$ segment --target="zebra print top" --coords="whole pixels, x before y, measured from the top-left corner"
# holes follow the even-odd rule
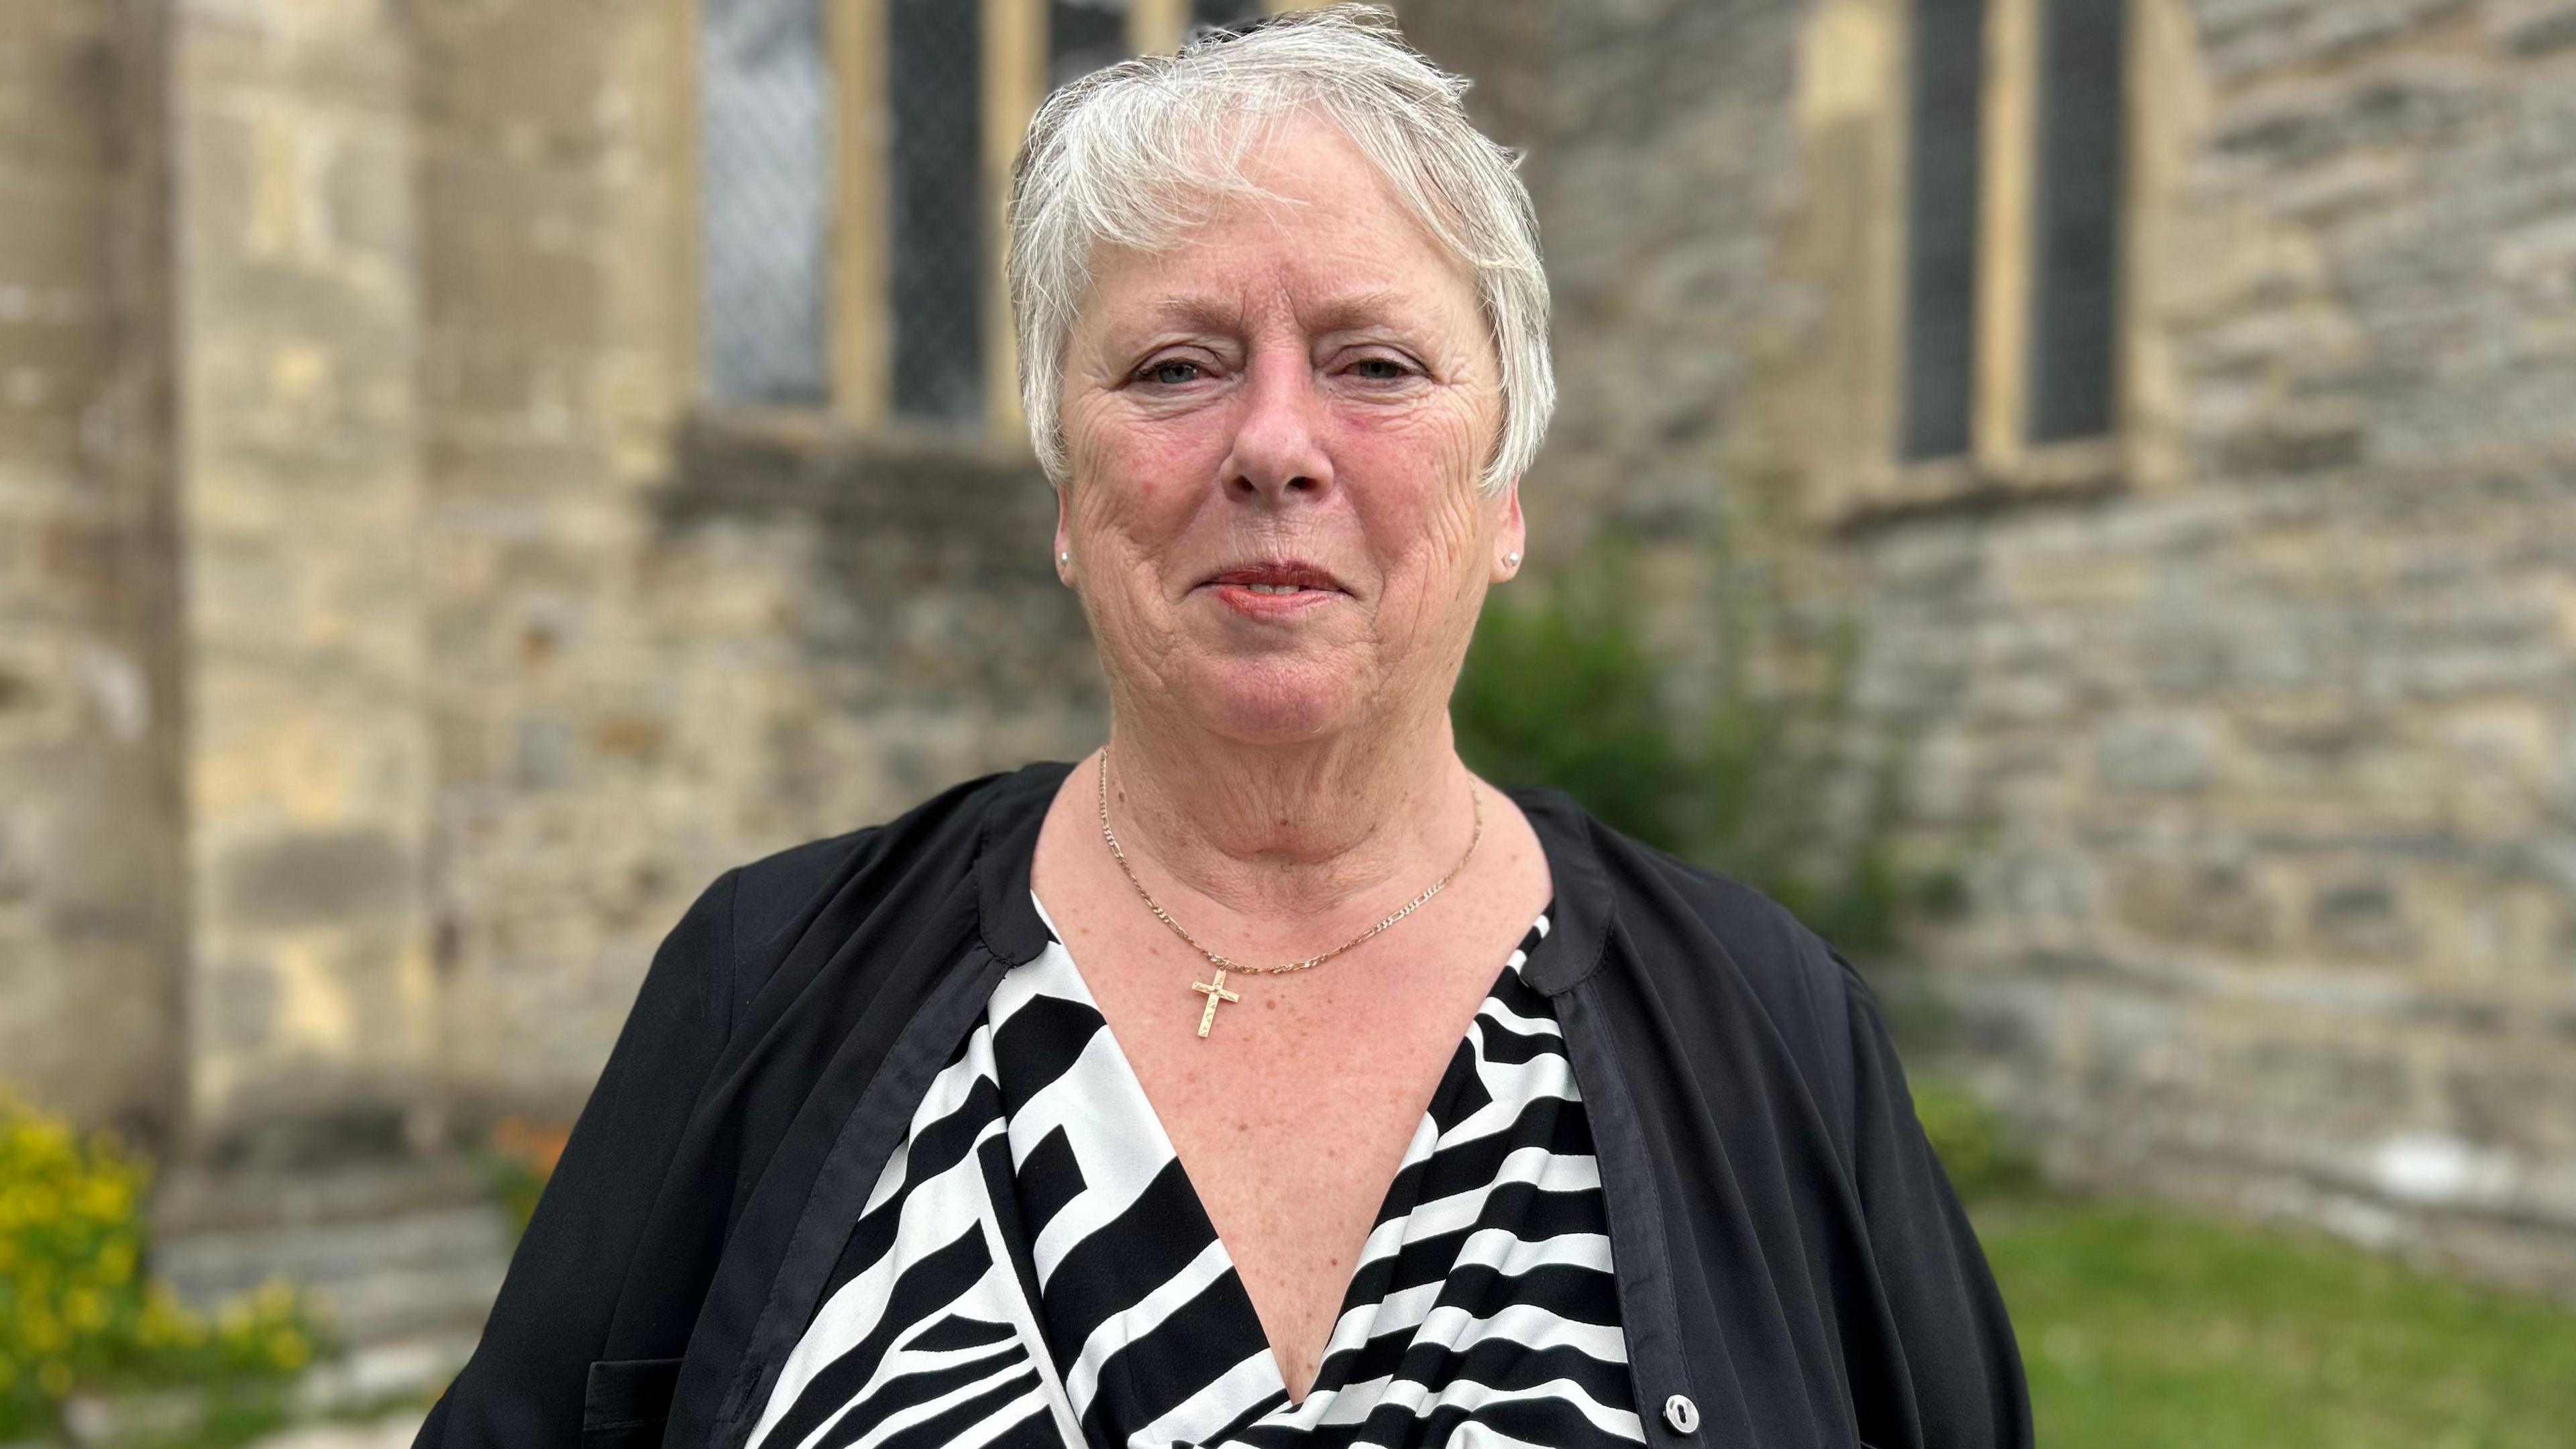
[[[1543,913],[1508,961],[1457,1050],[1377,1212],[1309,1395],[1292,1404],[1254,1308],[1144,1093],[1060,939],[1001,979],[979,1024],[931,1085],[884,1169],[756,1423],[750,1449],[1091,1446],[1590,1445],[1640,1443],[1592,1137],[1549,1000],[1520,976],[1549,929]]]

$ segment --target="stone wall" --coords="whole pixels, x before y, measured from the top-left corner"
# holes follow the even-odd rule
[[[1787,614],[1852,611],[1867,629],[1857,695],[1863,715],[1912,759],[1912,844],[1969,868],[1969,914],[1925,940],[1922,961],[1992,1094],[2042,1130],[2062,1175],[2300,1219],[2520,1281],[2576,1287],[2576,657],[2576,5],[2447,1],[2382,5],[2210,0],[2160,10],[2188,62],[2156,73],[2150,111],[2177,163],[2140,230],[2141,328],[2130,360],[2161,405],[2131,420],[2180,466],[2070,493],[1998,484],[1902,511],[1808,508],[1815,526],[1773,530],[1758,565],[1792,579]],[[1630,519],[1667,541],[1834,496],[1827,465],[1867,423],[1835,369],[1886,364],[1885,343],[1855,335],[1870,253],[1847,233],[1892,184],[1819,127],[1818,69],[1802,51],[1825,4],[1559,6],[1537,185],[1557,291],[1565,412],[1531,488],[1534,519]],[[1679,640],[1718,582],[1681,568],[1663,594]]]
[[[1926,815],[2000,825],[1977,879],[1980,913],[1941,958],[1982,978],[1967,1000],[2018,1094],[2052,1129],[2065,1170],[2317,1220],[2368,1240],[2415,1245],[2523,1281],[2576,1289],[2576,1006],[2576,134],[2576,6],[2209,3],[2193,6],[2209,98],[2171,224],[2164,307],[2186,479],[2145,496],[1873,533],[1855,547],[1879,621],[1878,706],[1922,742]]]
[[[689,169],[687,8],[653,0],[480,0],[409,8],[417,69],[424,306],[425,547],[436,785],[431,873],[448,1134],[468,1138],[503,1111],[565,1117],[586,1097],[660,936],[713,876],[763,853],[886,818],[952,781],[1040,756],[1078,754],[1099,736],[1100,708],[1078,612],[1048,566],[1051,499],[1032,466],[972,444],[858,445],[819,419],[694,417]]]
[[[113,0],[63,0],[0,10],[0,300],[0,1064],[85,1119],[166,1128],[178,1104],[179,811],[173,757],[179,696],[167,642],[175,580],[167,474],[167,380],[158,339],[166,332],[158,17],[152,7]]]
[[[178,1227],[237,1223],[262,1174],[473,1143],[500,1113],[567,1119],[584,1101],[660,936],[714,875],[766,852],[884,819],[958,778],[1090,747],[1103,707],[1078,610],[1049,568],[1052,499],[1022,450],[934,437],[859,443],[821,419],[705,416],[695,403],[688,7],[665,0],[82,0],[13,9],[0,26],[0,182],[22,218],[0,245],[0,1075],[81,1121],[129,1120],[194,1164],[172,1197]]]

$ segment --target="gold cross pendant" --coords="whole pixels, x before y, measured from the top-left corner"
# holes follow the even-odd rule
[[[1215,971],[1213,983],[1192,983],[1192,989],[1205,994],[1207,999],[1198,1028],[1198,1036],[1203,1039],[1208,1036],[1220,1001],[1235,1002],[1240,1000],[1239,994],[1225,988],[1227,973],[1225,969],[1220,968]]]

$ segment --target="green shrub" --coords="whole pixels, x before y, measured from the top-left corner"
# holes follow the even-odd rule
[[[1453,698],[1451,711],[1459,750],[1472,768],[1502,784],[1546,784],[1566,791],[1607,822],[1646,843],[1688,854],[1695,834],[1691,798],[1701,773],[1663,710],[1661,669],[1647,654],[1615,606],[1590,592],[1563,586],[1528,602],[1501,595],[1489,597]]]
[[[56,1430],[62,1401],[77,1388],[205,1385],[251,1387],[281,1379],[312,1360],[322,1341],[313,1313],[294,1290],[278,1282],[224,1303],[210,1319],[183,1306],[167,1284],[147,1276],[143,1208],[149,1170],[105,1131],[83,1138],[0,1089],[0,1443]]]
[[[1489,598],[1451,706],[1458,747],[1470,767],[1498,783],[1548,785],[1564,790],[1616,829],[1759,888],[1846,950],[1885,951],[1897,945],[1902,921],[1915,910],[1936,909],[1953,892],[1951,876],[1904,865],[1894,845],[1902,773],[1895,758],[1869,762],[1853,750],[1847,697],[1858,638],[1845,632],[1808,648],[1814,678],[1802,689],[1758,689],[1749,682],[1745,644],[1765,626],[1761,618],[1720,621],[1729,638],[1728,657],[1710,703],[1695,711],[1675,707],[1671,674],[1638,637],[1625,553],[1614,543],[1560,580]]]
[[[1916,1115],[1960,1198],[1973,1201],[2028,1192],[2038,1185],[2035,1164],[2000,1116],[1961,1084],[1939,1078],[1927,1078],[1911,1084]]]

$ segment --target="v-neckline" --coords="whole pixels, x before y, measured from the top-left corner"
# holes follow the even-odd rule
[[[1028,895],[1049,937],[1048,948],[1061,953],[1084,1006],[1096,1013],[1116,1060],[1118,1078],[1132,1091],[1156,1142],[1168,1153],[1192,1209],[1205,1224],[1224,1268],[1216,1280],[1227,1288],[1231,1309],[1242,1314],[1262,1347],[1260,1359],[1269,1376],[1265,1387],[1280,1400],[1242,1427],[1264,1424],[1283,1416],[1292,1421],[1305,1416],[1310,1405],[1328,1407],[1347,1385],[1325,1383],[1323,1378],[1355,1305],[1351,1301],[1370,1262],[1364,1248],[1388,1220],[1388,1209],[1429,1132],[1432,1146],[1438,1141],[1441,1106],[1464,1085],[1457,1072],[1462,1055],[1473,1056],[1472,1034],[1514,971],[1522,969],[1551,932],[1539,930],[1555,909],[1553,898],[1533,919],[1507,954],[1449,1055],[1439,1079],[1378,1202],[1337,1301],[1333,1325],[1318,1356],[1316,1377],[1302,1397],[1290,1399],[1276,1344],[1272,1342],[1238,1266],[1190,1172],[1107,1015],[1044,904],[1032,888]],[[1044,1316],[1044,1304],[1033,1305]]]

